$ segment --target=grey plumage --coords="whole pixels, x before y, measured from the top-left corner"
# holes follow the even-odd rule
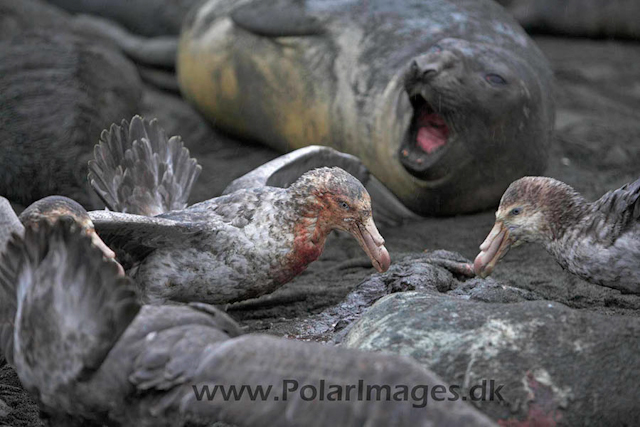
[[[20,234],[25,230],[8,200],[1,196],[0,197],[0,254],[2,253],[13,232]]]
[[[232,193],[238,190],[255,188],[266,186],[286,188],[298,179],[304,173],[316,168],[325,167],[339,167],[348,172],[361,182],[372,197],[375,216],[378,222],[396,225],[408,220],[413,220],[421,218],[409,210],[379,181],[372,175],[359,158],[336,150],[330,147],[313,145],[290,152],[264,164],[230,183],[223,191],[223,195]]]
[[[634,182],[615,190],[609,191],[598,200],[593,203],[591,207],[593,220],[592,224],[594,231],[598,228],[599,219],[604,217],[603,225],[605,223],[608,230],[606,236],[611,244],[624,233],[629,231],[638,225],[640,221],[640,178]]]
[[[271,162],[234,183],[235,192],[186,207],[187,197],[201,169],[177,136],[168,139],[156,121],[146,121],[136,115],[129,126],[124,120],[122,126],[112,126],[109,132],[103,132],[101,143],[95,149],[95,160],[90,163],[90,181],[110,209],[119,212],[97,211],[90,214],[99,236],[118,254],[118,258],[140,286],[143,300],[148,303],[162,303],[168,300],[221,304],[259,296],[271,292],[294,277],[320,256],[328,233],[334,229],[347,231],[354,235],[379,271],[384,271],[391,261],[372,219],[370,197],[360,181],[340,168],[313,168],[324,160],[345,165],[359,175],[368,178],[366,168],[354,157],[318,147],[305,149],[308,155],[293,152],[283,160]]]
[[[564,225],[564,234],[553,240],[545,243],[547,250],[554,255],[560,264],[569,271],[590,282],[620,290],[624,293],[633,293],[640,294],[640,179],[615,190],[610,191],[593,203],[578,203],[576,209],[583,211],[576,222]]]
[[[505,255],[509,247],[524,242],[537,242],[543,245],[555,258],[562,267],[590,282],[620,290],[626,293],[640,293],[640,179],[621,188],[609,192],[593,203],[588,202],[570,186],[554,179],[543,177],[525,177],[512,183],[503,196],[496,218],[494,228],[481,247],[481,251],[475,262],[475,271],[481,275],[488,275],[500,258]]]
[[[110,129],[102,132],[99,143],[94,149],[94,159],[89,162],[89,181],[96,192],[102,199],[109,209],[120,212],[151,216],[172,210],[184,209],[187,205],[187,200],[192,187],[201,172],[201,167],[194,159],[189,157],[189,152],[178,135],[168,138],[155,119],[151,121],[144,120],[139,116],[135,116],[130,124],[124,119],[120,126],[113,124]]]
[[[53,426],[89,425],[93,423],[128,426],[182,426],[188,421],[193,425],[209,425],[217,419],[241,426],[374,426],[493,425],[488,419],[462,401],[443,401],[427,409],[414,407],[412,402],[369,398],[333,401],[314,399],[309,402],[293,392],[283,399],[284,380],[318,386],[321,379],[333,384],[346,384],[405,385],[409,387],[444,383],[410,359],[401,356],[362,352],[312,343],[305,343],[263,335],[241,335],[236,323],[215,308],[202,304],[183,306],[137,306],[129,279],[119,277],[115,269],[75,226],[60,220],[55,225],[28,229],[24,239],[16,236],[0,264],[0,325],[2,333],[0,342],[24,385],[35,394]],[[273,386],[271,398],[253,400],[245,393],[237,399],[208,398],[198,399],[193,387],[200,390],[205,386]]]
[[[7,246],[0,271],[2,301],[15,301],[16,306],[4,305],[1,313],[2,339],[1,346],[8,359],[21,373],[21,380],[27,389],[38,386],[43,393],[53,393],[83,378],[88,372],[97,368],[139,309],[135,300],[135,291],[122,279],[117,279],[117,265],[102,260],[103,252],[89,244],[78,243],[85,239],[79,226],[69,219],[59,219],[53,227],[45,222],[38,225],[43,231],[38,233],[35,227],[26,227],[24,239],[15,237]],[[66,344],[71,341],[77,343],[79,348],[71,348]],[[50,377],[49,371],[54,371],[58,375]]]

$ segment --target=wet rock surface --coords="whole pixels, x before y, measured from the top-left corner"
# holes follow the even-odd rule
[[[637,378],[640,374],[640,319],[621,316],[605,316],[569,308],[556,302],[534,301],[511,303],[484,303],[422,293],[408,292],[388,296],[376,303],[351,329],[343,341],[343,346],[374,351],[385,351],[411,356],[452,384],[460,384],[462,390],[493,380],[496,388],[500,385],[503,402],[494,395],[494,401],[481,401],[476,403],[481,410],[504,425],[632,425],[640,414],[637,404],[638,390]]]

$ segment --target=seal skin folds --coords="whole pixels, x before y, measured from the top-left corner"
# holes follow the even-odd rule
[[[371,172],[409,208],[423,215],[453,214],[480,210],[496,205],[510,182],[524,175],[542,173],[546,165],[546,155],[554,118],[550,68],[545,58],[519,25],[498,5],[489,0],[403,0],[399,2],[352,0],[326,2],[315,0],[295,3],[209,0],[186,18],[178,51],[178,77],[183,95],[219,126],[237,135],[257,140],[284,152],[312,144],[326,145],[360,157]],[[271,17],[290,16],[291,24],[278,31],[264,27]],[[309,30],[305,33],[295,20],[308,22]]]

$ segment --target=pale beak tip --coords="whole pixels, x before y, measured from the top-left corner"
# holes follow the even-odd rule
[[[389,268],[391,263],[390,256],[387,250],[384,246],[380,246],[379,251],[380,249],[380,253],[377,258],[377,262],[375,266],[378,272],[382,273],[386,272]]]
[[[474,261],[473,266],[473,270],[476,275],[477,276],[481,278],[485,278],[489,273],[486,271],[484,259],[485,251],[481,251],[477,256]]]

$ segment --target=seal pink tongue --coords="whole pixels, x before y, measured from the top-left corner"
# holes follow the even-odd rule
[[[419,116],[417,124],[419,128],[416,139],[419,147],[428,154],[430,154],[440,147],[445,145],[447,141],[449,130],[443,119],[437,113],[429,113],[425,111]]]

